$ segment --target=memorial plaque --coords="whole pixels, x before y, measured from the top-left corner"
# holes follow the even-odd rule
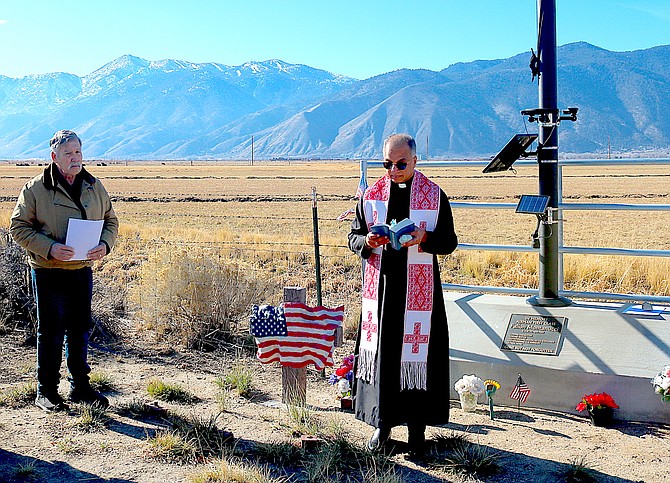
[[[558,355],[559,347],[563,327],[567,323],[567,319],[563,317],[544,316],[535,314],[530,315],[518,314],[512,314],[509,321],[508,327],[501,346],[500,350],[543,355]]]

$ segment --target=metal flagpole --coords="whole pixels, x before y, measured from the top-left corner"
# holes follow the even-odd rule
[[[561,118],[557,104],[556,18],[556,0],[538,0],[538,87],[539,99],[538,120],[539,130],[537,154],[539,169],[539,194],[549,196],[548,213],[558,217],[558,207],[561,200],[559,192],[558,139],[558,128]],[[550,215],[548,223],[541,223],[539,229],[540,252],[539,259],[539,295],[528,299],[529,305],[542,306],[566,306],[572,304],[569,299],[559,296],[559,252],[560,220],[553,220]]]

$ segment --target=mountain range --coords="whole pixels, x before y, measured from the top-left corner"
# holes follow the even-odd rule
[[[538,107],[538,83],[531,81],[530,51],[506,59],[457,63],[440,71],[400,69],[360,81],[307,66],[272,60],[230,66],[214,63],[194,63],[176,60],[149,61],[126,54],[83,77],[61,72],[15,78],[0,76],[0,159],[47,159],[49,138],[58,129],[74,129],[83,140],[86,159],[250,159],[253,150],[255,159],[298,158],[380,158],[382,140],[392,132],[408,132],[416,137],[419,156],[433,158],[479,158],[495,154],[516,132],[536,132],[538,126],[526,123],[519,110]],[[578,121],[560,124],[560,153],[606,153],[609,144],[614,152],[669,152],[670,138],[670,45],[629,52],[613,52],[580,41],[557,48],[559,108],[579,107]]]

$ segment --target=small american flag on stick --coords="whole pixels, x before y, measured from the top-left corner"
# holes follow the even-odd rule
[[[510,394],[510,399],[515,399],[519,401],[519,403],[525,403],[531,391],[527,384],[523,380],[519,373],[516,384]]]
[[[262,363],[267,363],[279,361],[281,365],[296,368],[301,368],[313,363],[319,369],[334,365],[332,356],[335,338],[335,329],[342,324],[344,313],[344,306],[331,309],[322,306],[310,307],[301,303],[286,303],[283,310],[279,307],[267,306],[254,306],[250,322],[250,329],[256,340],[258,349],[257,356]]]
[[[368,187],[366,179],[361,172],[361,175],[355,196],[356,200],[362,198],[365,192]],[[352,215],[355,213],[355,207],[345,211],[339,215],[336,219],[338,221],[344,221],[348,219]]]

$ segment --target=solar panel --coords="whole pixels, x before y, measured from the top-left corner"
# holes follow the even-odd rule
[[[537,214],[543,214],[547,208],[549,200],[549,196],[545,195],[522,195],[520,200],[516,208],[516,213]]]
[[[506,171],[510,169],[513,163],[523,155],[526,150],[538,136],[537,134],[516,134],[491,161],[483,170],[483,173]]]

